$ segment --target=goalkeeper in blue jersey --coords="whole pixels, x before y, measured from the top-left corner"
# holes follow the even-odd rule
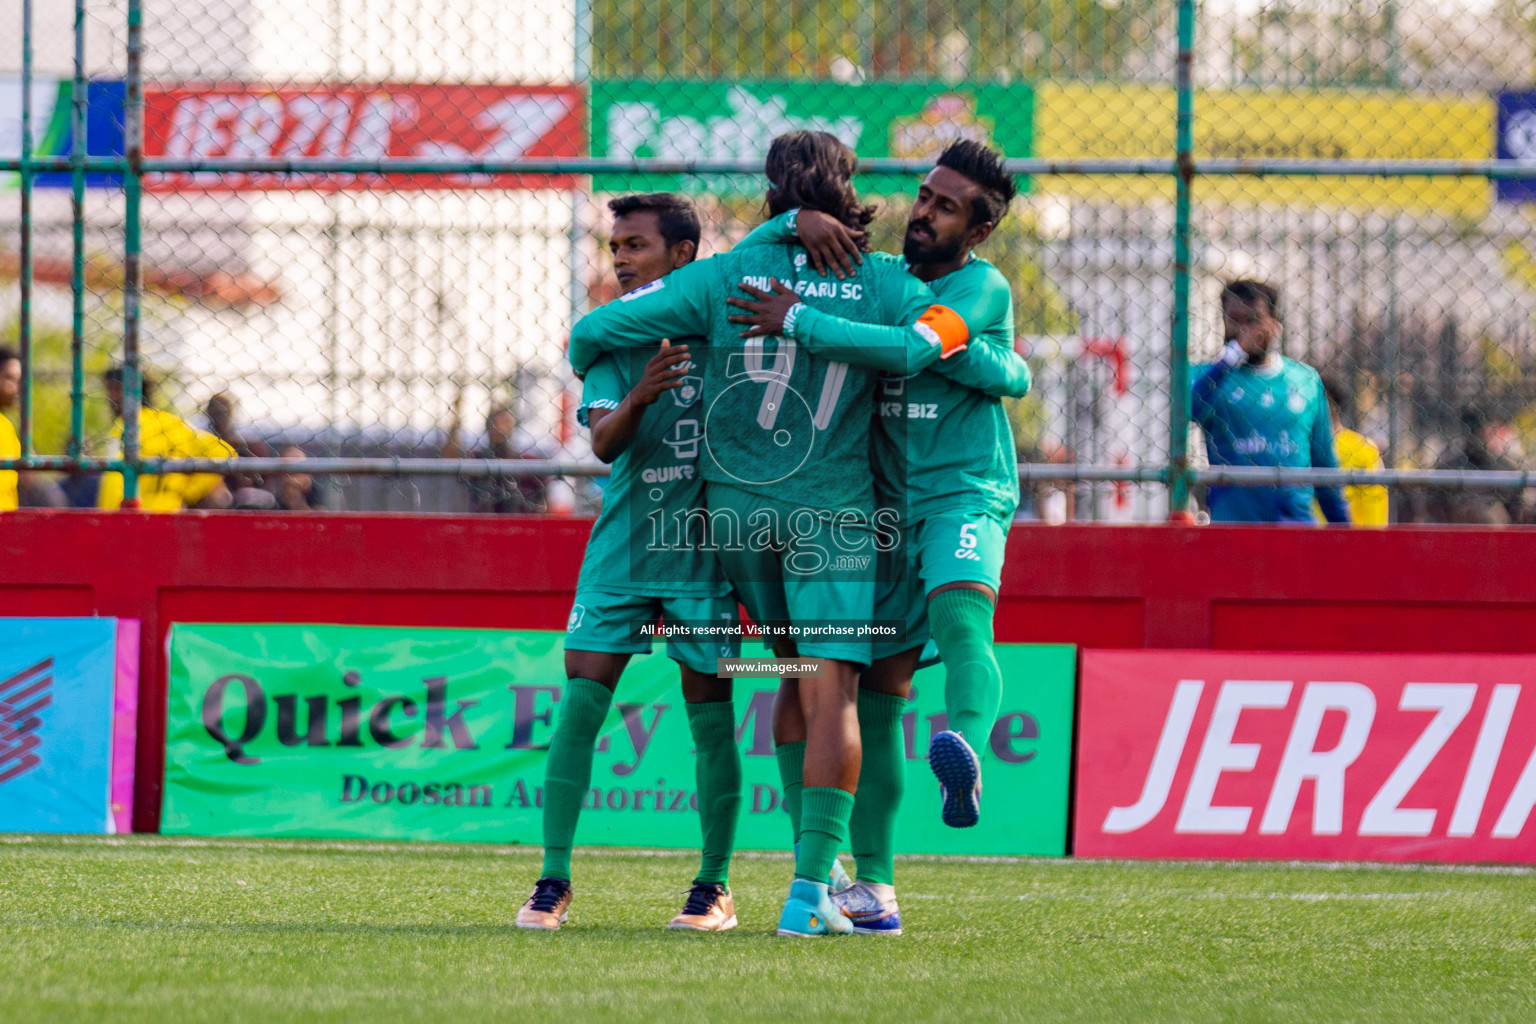
[[[1281,333],[1278,290],[1262,282],[1241,279],[1225,286],[1221,298],[1226,345],[1215,362],[1196,369],[1191,390],[1191,417],[1204,431],[1209,461],[1213,466],[1241,466],[1338,468],[1329,408],[1320,376],[1313,368],[1283,356],[1276,350]],[[1292,486],[1249,487],[1211,486],[1207,500],[1213,522],[1313,523],[1313,496],[1329,523],[1349,524],[1351,518],[1340,487]]]
[[[874,618],[877,552],[890,546],[890,532],[877,520],[870,463],[870,407],[878,387],[874,371],[806,352],[791,339],[743,339],[729,320],[726,299],[743,279],[792,281],[809,307],[858,321],[914,324],[934,305],[927,289],[891,257],[870,256],[858,282],[829,282],[810,273],[806,251],[793,243],[752,247],[698,262],[583,318],[572,332],[570,358],[580,374],[604,351],[680,335],[707,334],[711,342],[705,363],[702,471],[712,547],[717,547],[725,574],[755,622],[788,624],[800,631],[796,654],[825,661],[825,677],[802,680],[798,695],[805,745],[779,751],[785,798],[798,841],[794,882],[779,921],[781,935],[849,934],[854,926],[830,901],[826,880],[840,845],[846,840],[861,756],[857,711],[858,675],[871,661],[870,639],[856,631]],[[796,132],[774,140],[767,158],[770,214],[801,208],[820,209],[854,230],[868,224],[873,212],[859,203],[850,182],[856,161],[850,149],[824,133]],[[905,372],[915,372],[964,347],[920,337],[899,339],[891,360]],[[946,368],[958,373],[973,362],[1007,359],[983,345]]]
[[[784,332],[818,355],[883,368],[872,451],[881,506],[906,512],[894,569],[882,577],[875,618],[905,622],[904,635],[876,647],[874,663],[861,680],[859,715],[865,753],[851,830],[859,883],[837,899],[859,931],[900,934],[900,917],[893,889],[894,827],[904,779],[904,743],[899,720],[922,649],[931,636],[946,667],[947,729],[934,736],[928,757],[941,786],[941,819],[958,828],[976,824],[979,815],[980,761],[1001,703],[1001,674],[992,650],[992,622],[1007,532],[1019,500],[1014,438],[998,395],[1023,396],[1030,383],[1027,368],[1016,356],[1017,371],[993,380],[963,380],[926,371],[911,374],[879,361],[916,339],[938,337],[941,344],[979,346],[1011,355],[1014,334],[1011,290],[999,270],[971,252],[990,236],[1015,194],[1015,184],[995,152],[968,140],[948,146],[918,191],[902,248],[913,275],[929,285],[934,303],[920,320],[895,327],[856,323],[799,306],[799,297],[776,282],[773,292],[746,286],[753,298],[728,300],[745,312],[731,318],[752,336]],[[824,249],[823,234],[842,230],[818,213],[802,211],[758,229],[769,236],[796,232],[814,252]]]
[[[717,658],[737,654],[737,605],[712,553],[704,550],[654,551],[648,543],[653,519],[692,514],[700,504],[702,484],[697,472],[702,389],[690,348],[678,334],[679,344],[662,343],[659,350],[633,348],[606,355],[587,368],[578,420],[591,429],[593,452],[613,467],[582,565],[565,644],[567,680],[549,750],[543,794],[544,865],[532,895],[516,916],[520,928],[554,930],[563,923],[572,898],[571,849],[580,812],[588,794],[596,740],[622,672],[633,654],[651,651],[652,642],[640,629],[661,619],[696,631],[713,623],[722,628],[718,636],[677,636],[668,640],[668,654],[679,663],[689,724],[697,754],[698,811],[704,840],[701,863],[682,910],[670,928],[721,932],[738,923],[727,879],[739,813],[742,767],[735,739],[731,681],[716,677]],[[621,291],[629,295],[693,261],[701,228],[693,204],[676,195],[628,195],[609,202],[615,217],[610,246]]]

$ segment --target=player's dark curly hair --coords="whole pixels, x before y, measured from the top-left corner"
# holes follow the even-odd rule
[[[1270,284],[1250,279],[1238,279],[1225,284],[1221,294],[1221,302],[1231,298],[1247,306],[1252,306],[1262,301],[1269,315],[1277,320],[1281,320],[1280,297],[1278,289]]]
[[[686,198],[672,193],[627,194],[611,200],[606,204],[616,218],[640,212],[650,212],[656,215],[659,230],[669,250],[684,241],[691,241],[697,248],[701,235],[701,223],[694,204]]]
[[[940,155],[936,166],[949,168],[977,185],[980,189],[972,204],[970,227],[989,222],[995,226],[1002,220],[1018,191],[1014,177],[1004,169],[1001,154],[972,140],[960,140],[949,145]]]
[[[771,187],[768,198],[769,216],[775,216],[795,208],[813,209],[835,217],[852,230],[862,230],[875,218],[877,207],[861,204],[850,180],[857,166],[857,157],[849,147],[827,132],[795,131],[776,137],[770,145],[765,168]],[[860,246],[867,249],[867,239]]]

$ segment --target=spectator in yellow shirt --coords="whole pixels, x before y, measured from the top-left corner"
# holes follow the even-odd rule
[[[155,390],[149,379],[143,380],[143,401],[139,416],[140,449],[143,458],[200,458],[229,459],[236,457],[236,450],[213,434],[193,428],[172,413],[153,408]],[[232,499],[220,473],[186,474],[142,475],[139,480],[140,506],[147,511],[172,512],[188,507],[223,509],[231,507]],[[111,436],[113,457],[119,457],[122,449],[123,370],[116,366],[105,374],[106,394],[116,419]],[[98,506],[108,510],[122,505],[124,487],[121,473],[107,473],[102,476]]]
[[[1333,424],[1335,445],[1339,466],[1343,470],[1379,470],[1385,467],[1378,447],[1363,434],[1343,426],[1341,420],[1341,410],[1349,404],[1348,396],[1338,378],[1328,375],[1323,378],[1324,389],[1328,399]],[[1389,519],[1389,502],[1387,489],[1380,485],[1350,485],[1344,489],[1346,501],[1350,507],[1352,523],[1359,526],[1374,527],[1387,526]]]
[[[21,362],[18,353],[7,347],[0,347],[0,410],[7,410],[15,406],[19,398],[22,376]],[[13,470],[0,471],[0,511],[15,510],[18,506],[18,492],[19,474]],[[22,455],[19,438],[12,424],[4,415],[0,415],[0,459],[17,459]]]

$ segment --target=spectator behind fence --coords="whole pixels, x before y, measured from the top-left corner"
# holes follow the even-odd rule
[[[238,458],[270,457],[270,448],[260,440],[246,441],[236,424],[238,405],[236,399],[226,391],[211,396],[205,407],[205,414],[211,433],[233,449]],[[277,508],[277,502],[271,490],[265,488],[261,475],[231,471],[223,477],[225,485],[231,493],[233,506],[238,509],[259,510]]]
[[[1497,525],[1519,524],[1531,521],[1532,513],[1523,490],[1477,490],[1434,487],[1423,489],[1424,520],[1438,523]],[[1435,470],[1467,472],[1505,471],[1518,472],[1522,467],[1505,453],[1499,430],[1483,409],[1475,405],[1468,405],[1460,413],[1461,435],[1435,463]]]
[[[1211,466],[1241,466],[1338,468],[1322,380],[1315,369],[1280,355],[1276,348],[1281,334],[1278,291],[1267,283],[1240,279],[1225,286],[1221,298],[1226,344],[1215,362],[1197,369],[1192,387],[1191,416],[1203,430]],[[1349,514],[1340,487],[1281,486],[1257,487],[1211,486],[1208,500],[1211,519],[1218,522],[1312,523],[1314,497],[1329,523],[1349,523]]]
[[[269,484],[277,508],[287,511],[314,511],[321,508],[318,491],[312,476],[308,473],[288,471],[269,476]],[[299,446],[288,446],[279,453],[282,458],[301,462],[307,457]]]
[[[170,412],[154,408],[157,390],[147,376],[142,383],[142,401],[139,418],[140,450],[143,458],[200,458],[227,459],[236,457],[235,449],[211,433],[197,430]],[[146,474],[139,478],[140,506],[148,511],[171,512],[187,507],[210,508],[229,508],[233,498],[219,473],[171,474]],[[122,454],[123,369],[115,366],[104,374],[106,394],[116,421],[112,429],[110,458],[120,458]],[[109,509],[121,507],[125,486],[121,473],[104,473],[97,501],[99,507]]]
[[[1339,378],[1325,375],[1322,380],[1329,407],[1335,442],[1335,450],[1340,468],[1350,470],[1381,470],[1385,466],[1376,444],[1364,435],[1344,425],[1344,411],[1353,409],[1351,398]],[[1343,489],[1352,521],[1357,526],[1379,527],[1387,525],[1389,518],[1389,499],[1387,489],[1380,485],[1349,485]]]
[[[18,403],[22,379],[22,369],[19,355],[10,348],[0,346],[0,459],[18,459],[21,455],[21,448],[18,434],[5,413]],[[0,471],[0,511],[15,510],[18,506],[18,489],[19,473],[14,470]]]
[[[63,488],[46,474],[33,471],[21,472],[0,470],[0,511],[15,509],[19,506],[58,508],[68,507],[69,502]],[[20,438],[8,417],[19,404],[23,374],[20,357],[16,350],[0,345],[0,459],[15,459],[21,456]]]
[[[466,480],[472,511],[478,513],[539,513],[546,510],[546,484],[537,477],[471,477]],[[515,443],[516,421],[509,407],[497,405],[492,408],[485,420],[487,444],[466,454],[459,443],[460,425],[457,418],[448,431],[442,454],[444,458],[539,460],[547,457],[530,446],[520,446]]]

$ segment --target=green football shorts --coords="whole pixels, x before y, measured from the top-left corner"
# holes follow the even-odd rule
[[[712,676],[717,673],[717,659],[740,657],[740,624],[736,598],[730,594],[712,597],[665,597],[634,595],[591,588],[578,590],[568,621],[566,649],[627,654],[650,653],[654,638],[644,632],[646,626],[661,623],[686,623],[696,635],[697,627],[717,623],[722,629],[711,636],[694,635],[666,637],[668,657],[701,673]]]
[[[793,638],[798,656],[839,660],[867,666],[871,658],[871,640],[866,631],[873,618],[877,559],[875,533],[867,515],[850,515],[839,521],[839,513],[812,509],[748,493],[726,485],[708,482],[705,497],[711,518],[712,542],[717,548],[721,568],[753,620],[759,623],[786,622],[798,632]]]
[[[928,595],[943,585],[961,582],[983,583],[998,593],[1008,525],[988,515],[957,513],[930,517],[914,523],[902,533],[903,543],[887,554],[881,569],[875,608],[876,618],[906,625],[896,640],[877,640],[871,653],[877,660],[926,644],[930,638],[927,614]]]

